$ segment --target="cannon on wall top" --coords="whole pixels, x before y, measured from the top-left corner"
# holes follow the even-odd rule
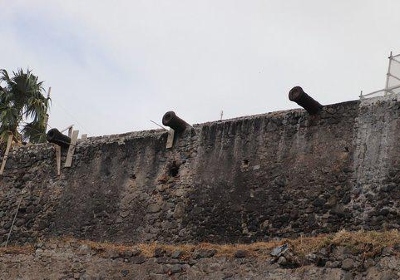
[[[162,124],[171,128],[177,132],[183,132],[186,128],[190,127],[190,125],[176,115],[175,112],[171,111],[169,111],[165,113],[162,119]]]
[[[289,92],[289,100],[295,102],[306,110],[310,115],[314,115],[318,114],[323,107],[319,102],[315,100],[310,96],[306,93],[304,91],[300,86],[297,86],[292,88]]]
[[[66,135],[62,134],[58,129],[54,128],[48,131],[46,137],[48,142],[56,144],[62,147],[63,148],[68,148],[71,142],[71,138]]]

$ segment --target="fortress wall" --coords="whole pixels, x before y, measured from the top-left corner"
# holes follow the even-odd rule
[[[153,241],[166,242],[212,242],[223,243],[260,241],[280,237],[290,237],[338,231],[344,227],[349,230],[399,228],[400,175],[399,114],[400,102],[392,97],[386,99],[347,102],[326,106],[319,117],[311,117],[302,110],[291,110],[198,125],[178,136],[173,149],[165,149],[167,133],[161,130],[130,133],[119,135],[92,138],[79,142],[74,157],[72,168],[64,168],[60,177],[56,176],[55,149],[49,144],[23,147],[12,150],[4,175],[0,180],[0,243],[4,242],[20,199],[22,200],[11,238],[12,243],[30,242],[42,237],[65,236],[96,240],[128,243]]]

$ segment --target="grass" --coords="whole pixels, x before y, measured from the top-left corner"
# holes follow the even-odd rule
[[[208,243],[192,244],[160,244],[156,243],[127,245],[123,244],[107,243],[103,243],[86,240],[78,240],[73,238],[51,239],[47,241],[42,241],[44,244],[49,243],[72,244],[85,245],[101,254],[105,254],[108,251],[112,250],[120,252],[140,250],[142,255],[148,257],[152,257],[157,248],[171,252],[179,251],[183,254],[182,258],[187,258],[191,256],[195,250],[215,250],[216,257],[225,256],[233,256],[238,250],[242,250],[246,251],[249,257],[268,258],[270,251],[274,248],[283,244],[288,243],[294,254],[303,257],[308,254],[330,246],[343,246],[349,248],[353,253],[373,256],[381,251],[385,247],[392,247],[397,244],[400,245],[400,232],[395,230],[381,232],[373,231],[361,231],[355,232],[341,231],[334,234],[322,235],[314,237],[302,237],[295,239],[284,239],[280,241],[262,242],[258,242],[250,244],[212,244]],[[19,247],[15,246],[6,248],[0,248],[0,254],[20,254],[24,253],[28,254],[33,252],[33,247],[31,245]]]
[[[32,245],[27,245],[23,246],[16,246],[0,247],[0,255],[7,254],[16,254],[14,255],[23,254],[29,254],[34,252],[34,249]]]

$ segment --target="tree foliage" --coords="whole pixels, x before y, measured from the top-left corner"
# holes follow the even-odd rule
[[[47,113],[49,106],[49,99],[44,96],[43,82],[39,82],[37,76],[33,75],[29,68],[25,73],[22,69],[16,70],[11,77],[6,70],[2,69],[0,72],[0,145],[5,143],[9,135],[13,134],[13,140],[17,142],[25,142],[40,143],[45,141],[46,137],[46,123]]]

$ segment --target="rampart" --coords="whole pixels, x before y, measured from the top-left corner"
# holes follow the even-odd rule
[[[364,101],[353,101],[326,106],[318,116],[310,117],[304,110],[291,110],[196,125],[177,137],[173,149],[166,149],[167,132],[160,130],[137,132],[111,136],[97,137],[78,142],[72,168],[63,168],[60,178],[56,173],[55,151],[51,144],[29,146],[13,149],[8,160],[4,176],[0,178],[0,243],[5,241],[21,198],[21,204],[10,240],[15,245],[50,237],[67,236],[83,239],[129,243],[156,241],[167,243],[204,242],[225,243],[265,241],[278,237],[292,237],[339,231],[340,229],[357,230],[361,229],[374,230],[399,228],[400,224],[400,143],[400,102],[394,97]]]

